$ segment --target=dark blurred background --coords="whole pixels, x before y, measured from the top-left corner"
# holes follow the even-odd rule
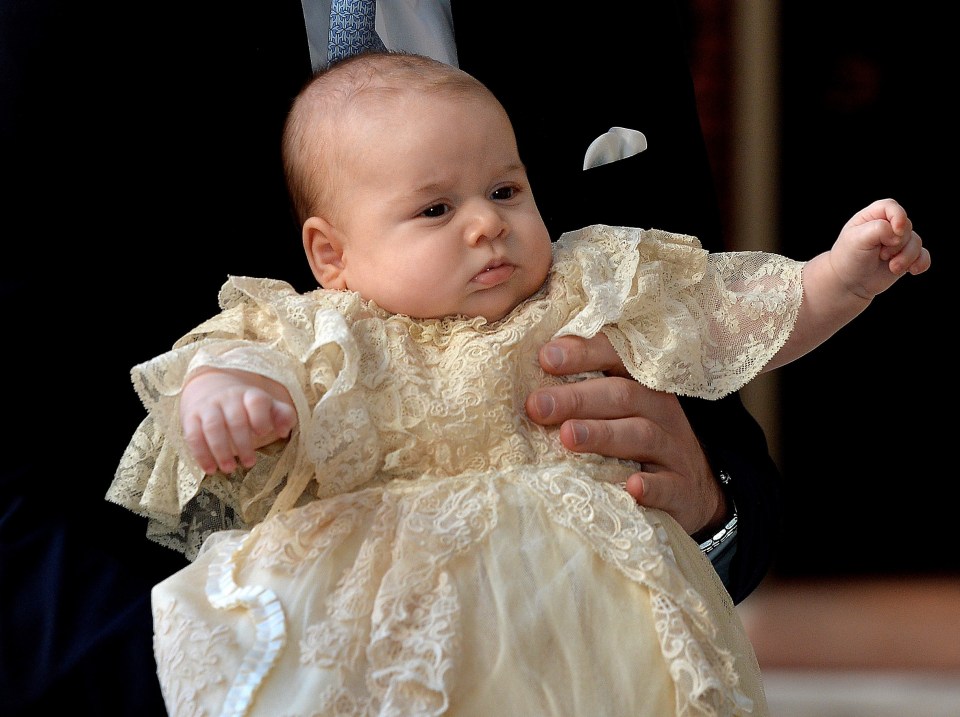
[[[851,214],[876,198],[894,196],[906,206],[935,260],[930,273],[906,278],[876,300],[868,311],[816,352],[781,370],[756,405],[787,483],[786,543],[775,570],[784,575],[960,573],[953,459],[955,391],[947,346],[955,301],[948,293],[956,248],[947,215],[956,200],[956,135],[950,99],[957,85],[951,23],[931,0],[907,2],[726,2],[685,0],[692,63],[703,122],[727,219],[728,248],[738,249],[755,228],[770,225],[768,249],[805,259],[827,248]],[[11,342],[30,334],[29,346],[3,354],[7,375],[24,377],[8,388],[18,420],[45,426],[51,421],[90,421],[104,385],[115,400],[106,408],[134,427],[143,410],[126,380],[132,356],[147,359],[216,309],[209,287],[220,285],[227,273],[276,276],[310,286],[296,231],[255,255],[230,250],[235,230],[253,236],[260,221],[286,205],[271,154],[215,140],[229,122],[229,136],[262,135],[253,122],[282,123],[285,105],[251,111],[252,85],[273,80],[266,62],[282,60],[284,48],[271,45],[269,27],[258,28],[265,44],[246,52],[243,24],[231,25],[230,2],[206,1],[200,14],[188,0],[171,0],[160,14],[112,0],[93,3],[0,3],[0,60],[31,69],[32,76],[0,76],[4,185],[0,198],[6,256],[0,267],[5,285],[29,285],[37,301],[4,316]],[[113,431],[94,446],[67,429],[40,446],[76,471],[85,465],[114,465],[129,436]],[[217,191],[220,176],[203,176],[174,165],[171,158],[213,152],[223,172],[264,178],[233,197]],[[110,475],[74,476],[58,483],[92,511],[105,509],[87,481],[106,487]],[[33,380],[71,388],[71,401],[54,408],[34,399]],[[150,276],[169,277],[162,285],[145,283],[127,245],[152,247]],[[224,56],[229,61],[192,68],[189,53]],[[743,171],[749,162],[769,168],[757,181]],[[103,350],[114,340],[123,341],[124,351]],[[303,266],[302,275],[289,276],[290,266]],[[756,143],[760,130],[770,134],[767,143]],[[199,124],[208,134],[184,131]],[[756,88],[757,75],[772,83]],[[104,151],[119,144],[130,152]]]
[[[771,153],[753,160],[771,167],[769,214],[779,234],[769,248],[802,260],[828,248],[851,215],[877,198],[894,197],[906,207],[935,262],[923,277],[907,277],[876,299],[866,312],[813,353],[777,372],[775,384],[758,401],[773,413],[762,418],[787,486],[785,543],[774,574],[783,577],[960,574],[955,470],[953,462],[955,392],[947,344],[953,323],[956,241],[948,215],[957,200],[955,120],[948,108],[956,81],[955,41],[941,11],[931,2],[866,2],[861,0],[784,2],[768,5],[689,0],[690,50],[703,122],[725,208],[728,248],[739,249],[750,230],[743,213],[753,207],[751,194],[766,188],[744,183],[738,164],[755,138],[745,135],[752,101],[761,112],[764,99],[772,100],[770,143],[756,151]],[[743,84],[759,74],[771,78],[761,89]]]
[[[762,667],[950,669],[953,686],[960,683],[960,567],[954,459],[955,394],[947,344],[953,313],[955,239],[947,224],[958,184],[952,97],[957,86],[952,17],[932,0],[905,2],[746,0],[681,0],[688,19],[690,55],[702,119],[726,219],[728,249],[772,249],[803,260],[827,249],[851,214],[877,198],[893,196],[906,206],[935,261],[927,275],[903,279],[826,345],[742,392],[765,429],[786,481],[785,542],[770,577],[741,610]],[[243,0],[170,0],[159,7],[111,0],[0,0],[0,64],[24,70],[0,75],[0,202],[3,416],[8,442],[0,509],[28,498],[38,525],[63,526],[64,565],[97,559],[129,550],[121,595],[110,582],[94,586],[119,621],[146,613],[145,596],[155,577],[181,566],[175,553],[145,541],[142,519],[102,500],[115,466],[143,410],[127,378],[132,363],[149,358],[216,310],[212,290],[229,274],[278,276],[301,288],[311,286],[295,226],[262,252],[235,246],[243,237],[276,235],[262,229],[285,203],[271,147],[243,140],[263,135],[259,122],[282,124],[286,104],[262,106],[261,83],[276,82],[271,68],[291,51],[274,30],[282,12],[300,13],[297,3],[280,3],[260,19],[264,5]],[[42,594],[5,576],[33,575],[31,545],[16,545],[0,557],[0,631],[34,624],[22,595]],[[903,703],[870,685],[844,717],[960,715],[959,697],[946,709],[920,711],[925,695],[902,689]],[[86,629],[92,608],[76,599],[34,644]],[[47,665],[26,664],[19,650],[0,656],[2,678],[21,683],[20,673],[44,674]],[[790,713],[781,699],[776,717],[833,715],[821,704]],[[116,671],[149,680],[154,665],[117,664]],[[184,159],[194,156],[210,157],[208,175]],[[807,697],[827,693],[820,682],[801,686]],[[897,711],[884,713],[870,699],[880,694]],[[242,188],[221,179],[236,173],[251,179]],[[0,525],[14,535],[29,534],[31,525]],[[37,573],[34,580],[56,585],[56,574]],[[82,689],[78,676],[64,693]],[[34,470],[37,455],[49,473]],[[149,659],[148,644],[135,654]]]
[[[763,248],[805,259],[829,247],[845,220],[872,200],[892,195],[906,206],[935,261],[927,275],[903,279],[823,347],[744,391],[745,399],[764,426],[786,482],[785,542],[769,580],[745,602],[743,613],[762,667],[931,669],[960,671],[960,566],[954,458],[955,395],[948,343],[954,312],[955,233],[948,219],[957,191],[953,95],[957,86],[952,16],[942,3],[847,0],[681,0],[687,13],[690,52],[701,116],[725,213],[728,249]],[[95,606],[76,598],[28,638],[33,647],[102,623],[91,611],[103,608],[120,622],[147,616],[146,594],[156,577],[182,565],[177,555],[144,539],[143,519],[102,500],[114,468],[143,410],[127,378],[132,363],[148,359],[217,309],[212,291],[229,274],[272,276],[311,286],[295,226],[263,251],[242,251],[242,236],[275,236],[262,229],[285,203],[271,147],[243,141],[263,134],[259,122],[282,124],[286,105],[261,105],[260,83],[276,82],[272,63],[286,62],[279,12],[301,13],[297,3],[279,3],[260,19],[264,5],[243,0],[171,0],[157,6],[106,0],[0,0],[0,67],[18,67],[23,73],[0,73],[0,292],[3,338],[0,362],[6,447],[0,506],[16,519],[63,528],[51,537],[79,578],[97,573],[97,561],[130,551],[122,581],[97,583]],[[17,543],[0,556],[0,628],[17,636],[41,609],[26,603],[61,576],[33,569],[33,545]],[[938,711],[920,711],[925,696],[908,691],[902,704],[870,685],[844,717],[957,716],[960,697]],[[23,652],[8,638],[10,653],[0,654],[0,696],[30,689],[25,676],[48,672],[43,649]],[[116,670],[152,689],[149,644],[132,654],[140,666],[109,650],[109,635],[89,636],[104,643],[105,656],[84,653],[78,660],[117,659]],[[63,694],[98,689],[74,669]],[[227,193],[222,177],[236,173],[252,179]],[[1,524],[12,535],[29,535],[33,525]],[[867,698],[879,694],[897,711],[883,712]],[[206,175],[184,158],[211,157]],[[801,686],[808,697],[826,693],[823,682]],[[31,576],[39,585],[18,585],[9,576]],[[802,715],[831,715],[821,703]],[[780,701],[776,717],[795,716]]]

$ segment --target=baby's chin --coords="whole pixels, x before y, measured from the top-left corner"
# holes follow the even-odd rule
[[[494,323],[506,317],[512,312],[516,305],[503,309],[474,309],[418,316],[414,314],[406,314],[416,320],[466,320],[483,319],[488,323]]]
[[[517,297],[514,291],[506,291],[504,286],[498,288],[470,293],[456,302],[447,305],[446,310],[438,310],[436,306],[432,307],[434,311],[398,311],[416,320],[479,319],[485,319],[487,323],[493,323],[508,317],[527,297]]]
[[[503,319],[510,315],[513,311],[521,302],[515,302],[504,307],[476,311],[471,314],[464,314],[469,318],[476,318],[481,317],[486,319],[487,323],[494,323]]]

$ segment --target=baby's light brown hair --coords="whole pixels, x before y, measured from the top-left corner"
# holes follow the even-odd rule
[[[296,219],[301,225],[311,216],[335,216],[338,210],[338,180],[350,160],[350,152],[356,150],[345,140],[344,131],[353,117],[370,112],[390,111],[388,104],[391,99],[414,93],[418,95],[440,94],[454,98],[459,96],[499,103],[487,87],[470,75],[450,65],[417,54],[390,51],[366,53],[351,56],[317,72],[298,94],[287,117],[282,138],[282,155],[287,187]],[[389,144],[391,138],[383,136],[383,143]]]

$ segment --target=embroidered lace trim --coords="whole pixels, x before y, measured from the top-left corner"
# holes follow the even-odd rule
[[[498,323],[459,318],[425,321],[390,315],[351,292],[318,291],[300,295],[284,282],[233,276],[220,292],[222,312],[188,334],[171,351],[132,369],[133,384],[149,413],[124,453],[107,498],[149,518],[149,537],[194,559],[206,537],[216,530],[260,526],[244,560],[279,566],[296,555],[289,569],[295,572],[352,533],[355,512],[400,510],[391,497],[414,491],[402,516],[382,515],[366,528],[363,564],[331,594],[330,621],[297,637],[303,659],[325,665],[392,664],[398,667],[362,670],[372,699],[389,702],[412,690],[425,715],[447,704],[442,678],[455,651],[457,599],[441,565],[483,538],[496,522],[496,495],[520,484],[544,501],[555,524],[574,531],[625,578],[650,587],[662,651],[670,662],[681,704],[747,704],[737,692],[733,659],[718,646],[703,600],[671,562],[671,551],[656,528],[616,485],[637,468],[628,462],[566,453],[555,433],[525,419],[524,400],[534,387],[562,380],[542,373],[536,358],[539,347],[555,335],[606,333],[636,380],[657,389],[714,399],[740,388],[776,353],[791,332],[802,295],[800,262],[762,253],[707,254],[692,237],[598,225],[564,236],[556,245],[552,275],[536,295]],[[203,365],[254,370],[283,384],[294,399],[301,420],[295,437],[264,449],[255,468],[205,477],[181,446],[177,401],[184,379]],[[408,549],[419,567],[397,569],[375,599],[365,589],[390,556]],[[328,695],[338,714],[364,714],[363,692],[345,689]],[[272,537],[294,515],[326,516],[323,530]],[[413,642],[396,643],[392,613],[409,626],[411,605],[418,605]],[[379,630],[365,637],[357,623],[375,611]],[[486,487],[499,486],[493,495],[476,489],[477,475]]]

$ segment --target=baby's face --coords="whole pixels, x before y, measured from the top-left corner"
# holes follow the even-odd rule
[[[542,286],[550,266],[552,251],[548,232],[536,206],[508,118],[499,106],[484,99],[420,97],[402,100],[402,107],[356,123],[350,130],[356,145],[349,155],[355,163],[340,194],[342,210],[338,227],[343,237],[343,259],[345,285],[389,311],[419,318],[436,318],[455,315],[480,316],[495,322]]]

